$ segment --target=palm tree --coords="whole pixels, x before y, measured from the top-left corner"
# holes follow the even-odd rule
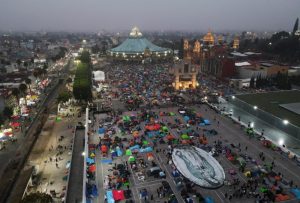
[[[22,95],[23,97],[24,95],[25,103],[26,107],[27,105],[26,93],[27,91],[27,85],[23,83],[21,85],[20,83],[19,90]]]
[[[12,91],[12,95],[15,96],[15,97],[17,101],[17,105],[19,106],[19,100],[20,92],[18,88],[14,88]]]
[[[26,78],[25,81],[26,85],[30,88],[29,89],[31,95],[31,82],[32,82],[30,78]]]

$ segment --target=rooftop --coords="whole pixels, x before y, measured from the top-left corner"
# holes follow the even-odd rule
[[[128,38],[122,43],[118,46],[110,50],[111,53],[123,54],[127,54],[144,53],[145,50],[148,49],[152,52],[167,53],[171,52],[171,50],[167,48],[163,48],[156,45],[155,45],[151,42],[145,38],[144,38],[142,34],[137,27],[134,27],[130,33]]]

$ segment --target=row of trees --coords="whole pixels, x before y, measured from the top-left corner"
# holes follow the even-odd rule
[[[296,64],[300,62],[300,40],[299,36],[294,35],[298,29],[298,19],[297,19],[291,33],[284,31],[278,32],[272,35],[272,37],[268,39],[261,39],[257,38],[254,40],[247,39],[243,40],[241,40],[240,45],[240,51],[255,51],[262,52],[268,55],[272,58],[280,61],[285,62]]]
[[[275,76],[277,77],[263,77],[260,75],[259,75],[256,77],[251,77],[250,84],[250,88],[263,88],[275,86],[279,89],[288,90],[292,89],[291,88],[291,81],[287,74],[283,74],[280,72]]]
[[[77,66],[73,86],[73,94],[75,98],[76,99],[82,101],[80,100],[88,101],[92,99],[92,91],[91,93],[92,85],[92,77],[91,72],[92,67],[90,55],[88,51],[83,51],[79,58],[80,62],[81,61]]]

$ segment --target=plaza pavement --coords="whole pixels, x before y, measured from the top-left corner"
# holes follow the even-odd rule
[[[192,107],[206,119],[211,121],[212,125],[200,128],[210,129],[214,129],[218,131],[218,135],[214,136],[207,136],[210,145],[211,143],[218,140],[223,142],[223,144],[232,144],[236,145],[240,144],[241,153],[245,153],[255,159],[261,164],[275,162],[274,172],[282,172],[284,178],[288,180],[293,180],[294,184],[299,186],[300,182],[299,168],[295,162],[283,156],[278,152],[275,152],[262,146],[261,142],[255,139],[249,139],[239,124],[236,124],[229,118],[219,114],[212,110],[206,105]],[[93,202],[103,202],[104,196],[103,181],[103,177],[112,173],[111,170],[114,164],[126,162],[127,157],[125,156],[114,159],[112,165],[100,163],[102,159],[110,159],[110,155],[108,158],[101,156],[99,150],[97,150],[96,159],[97,169],[96,176],[99,195]],[[162,180],[158,179],[147,178],[143,183],[137,180],[135,175],[131,175],[130,180],[131,189],[133,193],[133,200],[136,202],[143,202],[139,198],[138,194],[141,189],[146,188],[150,194],[154,194],[154,200],[148,202],[164,202],[165,200],[157,197],[156,190],[161,184]],[[197,186],[194,189],[205,197],[206,196],[211,196],[217,203],[232,202],[240,203],[238,202],[250,203],[255,202],[253,198],[248,199],[246,198],[229,200],[225,198],[225,194],[231,194],[235,189],[231,186],[224,186],[213,190],[201,188]],[[167,175],[167,179],[179,202],[183,202],[179,192],[177,191],[171,175],[171,167],[168,163],[165,155],[162,151],[167,150],[167,144],[157,145],[156,149],[163,149],[161,152],[153,152],[155,156],[155,160],[162,169],[166,171]],[[238,178],[242,183],[247,181],[247,178],[239,170],[238,166],[233,164],[229,161],[222,154],[215,158],[218,160],[223,167],[226,175],[226,180],[229,180],[233,178]],[[172,112],[176,113],[177,117],[182,121],[182,116],[178,115],[177,108],[171,107],[173,108],[157,109],[153,109],[158,112],[161,111]],[[174,123],[174,117],[159,117],[159,120],[165,123],[169,122]],[[259,159],[259,152],[263,152],[266,158],[264,162]],[[238,173],[234,177],[228,173],[230,169],[234,169]],[[176,130],[169,127],[171,129],[171,133],[177,137],[179,136]],[[97,124],[106,115],[102,115],[95,120]],[[98,135],[96,132],[93,139],[95,143],[97,143]],[[125,114],[129,115],[136,112],[125,112]],[[93,129],[98,130],[98,128],[96,124]],[[296,200],[285,201],[288,202],[292,202]],[[126,137],[131,137],[131,135],[127,135]]]

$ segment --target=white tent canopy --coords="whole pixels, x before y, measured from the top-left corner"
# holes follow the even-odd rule
[[[104,81],[105,79],[105,73],[102,71],[93,71],[94,76],[94,80],[97,81]]]

